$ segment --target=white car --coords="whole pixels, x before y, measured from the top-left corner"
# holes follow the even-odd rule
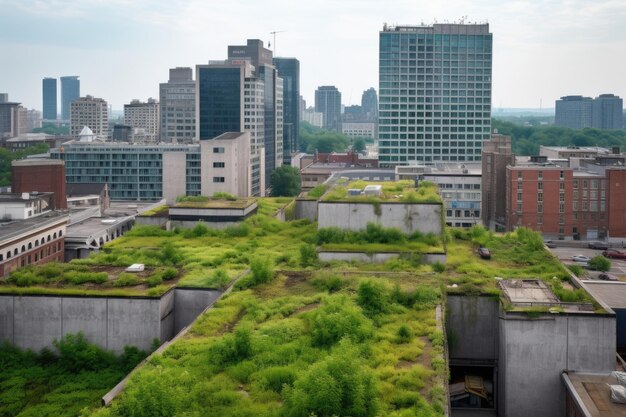
[[[572,261],[577,262],[582,262],[586,263],[590,261],[592,259],[582,254],[578,254],[580,255],[576,255],[572,256]]]

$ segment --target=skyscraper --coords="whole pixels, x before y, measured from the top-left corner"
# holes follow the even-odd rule
[[[578,95],[562,96],[561,99],[556,101],[555,110],[555,125],[558,126],[574,129],[581,129],[587,127],[591,127],[592,123],[593,105],[593,99],[590,97],[585,97]]]
[[[57,82],[56,78],[51,78],[47,77],[42,80],[42,92],[43,104],[42,102],[43,118],[46,120],[57,120]]]
[[[262,40],[248,40],[246,46],[228,46],[229,59],[225,61],[212,61],[207,65],[197,65],[196,70],[197,87],[196,92],[196,102],[197,138],[201,140],[209,140],[227,132],[250,131],[251,156],[253,165],[253,180],[256,181],[255,195],[261,195],[264,191],[265,178],[269,177],[276,167],[282,165],[283,159],[282,81],[272,63],[272,53],[263,47]],[[263,166],[263,172],[258,171]]]
[[[592,127],[599,129],[620,129],[624,127],[623,118],[623,99],[612,94],[602,94],[594,99],[592,115]]]
[[[295,58],[277,58],[272,59],[278,71],[278,76],[283,79],[283,162],[289,164],[291,160],[291,155],[299,149],[300,93],[299,61]]]
[[[315,92],[315,111],[323,114],[323,127],[328,130],[341,131],[341,94],[335,86],[320,86]]]
[[[492,35],[487,24],[435,24],[431,26],[385,26],[380,33],[379,61],[379,159],[381,166],[388,166],[440,160],[447,161],[477,161],[481,159],[482,142],[490,137],[491,116]]]
[[[70,136],[78,136],[85,126],[89,127],[95,136],[108,136],[108,106],[106,101],[101,98],[96,98],[88,95],[85,97],[81,97],[71,102],[70,111]]]
[[[361,104],[362,111],[364,115],[366,121],[377,123],[378,121],[378,99],[376,91],[373,87],[364,91],[362,95]]]
[[[193,141],[196,136],[196,116],[195,111],[196,107],[196,84],[193,78],[193,68],[181,67],[169,69],[169,79],[167,83],[160,83],[160,132],[161,140],[168,142],[181,143],[189,143]]]
[[[62,120],[70,120],[70,105],[73,101],[78,99],[80,96],[80,81],[78,76],[66,76],[60,77],[61,83],[61,116]]]

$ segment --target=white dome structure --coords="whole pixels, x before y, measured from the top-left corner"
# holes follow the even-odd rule
[[[88,126],[84,126],[82,130],[79,135],[79,141],[82,142],[92,142],[95,137],[94,133],[93,132]]]

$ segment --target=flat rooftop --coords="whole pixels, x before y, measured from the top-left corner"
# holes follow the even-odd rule
[[[505,295],[513,304],[540,303],[559,303],[558,299],[542,280],[502,280],[500,285]]]
[[[68,222],[68,216],[66,212],[52,211],[45,214],[25,220],[17,220],[9,222],[0,222],[0,241],[7,241],[23,233],[63,221]]]
[[[609,374],[587,374],[571,372],[562,374],[563,380],[569,393],[576,399],[578,404],[586,409],[587,413],[585,416],[596,417],[626,417],[626,404],[616,404],[611,401],[610,390],[609,385],[618,385],[617,379]]]
[[[587,280],[585,284],[589,293],[595,298],[604,301],[610,308],[626,309],[626,282],[614,282],[592,281]]]
[[[24,199],[23,194],[17,193],[10,193],[0,194],[0,204],[5,203],[24,202],[29,201],[33,201],[38,200],[42,198],[47,198],[55,194],[51,192],[33,192],[29,193],[23,193],[28,196]]]
[[[66,238],[79,238],[102,234],[106,232],[111,227],[127,221],[131,216],[125,217],[92,217],[77,223],[67,226]]]

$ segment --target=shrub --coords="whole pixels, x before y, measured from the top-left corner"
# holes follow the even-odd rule
[[[384,285],[381,283],[370,280],[364,280],[359,284],[357,295],[357,302],[369,316],[375,316],[386,312],[389,307],[389,295]]]
[[[572,273],[578,277],[579,277],[584,274],[584,269],[579,265],[567,265],[567,269],[568,267]]]
[[[360,355],[357,349],[348,343],[342,343],[341,349],[339,349],[326,359],[313,365],[310,369],[296,380],[293,387],[287,387],[283,390],[285,401],[285,417],[307,417],[313,414],[320,417],[341,416],[353,416],[372,417],[377,414],[377,405],[376,401],[377,393],[375,377],[371,371],[358,359]]]
[[[589,266],[595,270],[605,272],[610,270],[611,268],[611,263],[608,259],[603,256],[600,255],[593,258],[588,262]]]
[[[330,293],[338,291],[344,286],[344,281],[337,275],[332,274],[328,273],[321,273],[310,282],[314,287],[318,289],[327,291]]]
[[[206,236],[209,232],[209,228],[202,222],[198,222],[191,230],[189,233],[191,238],[192,237],[199,237]]]
[[[159,258],[162,263],[166,265],[178,265],[182,260],[182,256],[177,248],[175,248],[171,242],[166,241],[163,246]]]
[[[313,346],[329,347],[345,337],[358,341],[361,341],[371,336],[372,332],[372,322],[365,317],[360,309],[355,306],[349,298],[335,295],[327,298],[322,306],[312,311],[308,317],[312,341]]]
[[[155,287],[159,285],[163,282],[162,274],[159,272],[155,272],[147,278],[146,282],[149,287],[151,288]]]
[[[271,259],[264,257],[257,257],[251,260],[250,267],[252,274],[252,281],[253,285],[256,285],[269,282],[273,277],[273,267]]]
[[[178,271],[176,268],[168,267],[163,270],[161,274],[163,280],[170,280],[176,278],[178,275]]]
[[[226,228],[225,227],[224,234],[228,237],[243,237],[248,236],[251,231],[251,230],[250,226],[246,223],[239,223],[241,224],[230,226]]]
[[[238,198],[229,193],[225,192],[214,192],[212,196],[213,199],[218,199],[232,201],[236,201],[237,199]]]
[[[297,373],[292,369],[288,367],[269,367],[258,372],[255,376],[255,378],[260,386],[264,389],[280,393],[285,385],[290,386],[295,382]]]
[[[224,288],[229,284],[230,280],[226,271],[222,269],[216,269],[213,273],[211,277],[211,286],[215,287],[216,288]]]
[[[445,264],[442,263],[438,261],[437,261],[431,265],[434,272],[440,273],[444,272],[446,268]]]
[[[397,332],[398,342],[401,343],[409,343],[412,337],[412,333],[410,329],[407,325],[404,324],[399,327]]]
[[[134,274],[125,272],[124,272],[120,274],[119,275],[113,284],[116,287],[134,286],[139,284],[140,282],[139,278]]]
[[[319,198],[325,193],[328,188],[328,185],[322,184],[320,184],[309,191],[308,194],[309,197],[318,199]]]
[[[55,340],[53,343],[58,351],[58,363],[60,367],[70,372],[75,373],[87,370],[95,370],[104,369],[112,366],[116,361],[115,356],[111,353],[103,350],[87,341],[82,332],[75,335],[71,334],[67,335],[59,341]]]
[[[300,266],[305,267],[315,264],[318,259],[318,255],[315,246],[310,244],[304,244],[300,245]]]
[[[252,353],[252,330],[248,327],[240,327],[234,332],[234,335],[229,335],[225,336],[221,343],[216,344],[211,347],[211,354],[212,360],[222,365],[238,362],[248,358]]]
[[[86,272],[72,271],[68,271],[63,275],[63,279],[68,282],[75,285],[79,285],[85,283],[105,283],[108,279],[108,274],[105,272]]]
[[[20,269],[11,273],[8,281],[11,282],[20,287],[25,287],[44,283],[45,279],[39,276],[31,269]]]

